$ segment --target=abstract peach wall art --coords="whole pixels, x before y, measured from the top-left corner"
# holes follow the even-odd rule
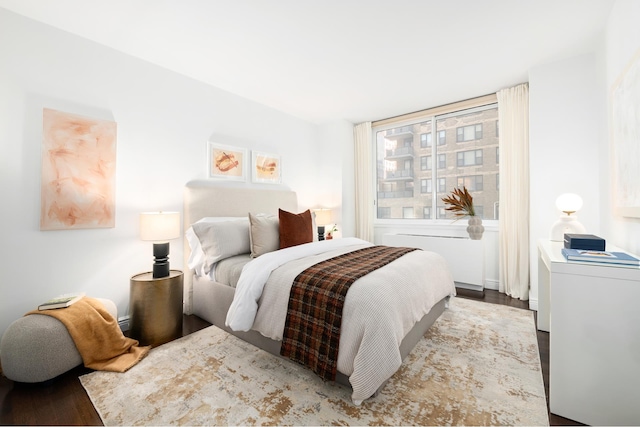
[[[208,143],[208,177],[213,178],[244,181],[246,178],[246,163],[247,149],[209,142]]]
[[[116,122],[89,118],[45,108],[43,112],[43,129],[40,230],[80,229],[87,228],[110,228],[115,226],[115,177],[116,155]]]
[[[281,183],[282,181],[281,161],[280,156],[260,152],[252,151],[252,170],[253,168],[252,179],[253,182],[273,183]]]

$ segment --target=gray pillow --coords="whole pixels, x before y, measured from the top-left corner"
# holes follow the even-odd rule
[[[274,215],[258,214],[249,213],[250,233],[250,247],[251,257],[255,258],[263,254],[274,251],[279,249],[279,221],[278,217]]]
[[[237,220],[235,221],[213,222],[197,222],[192,225],[193,230],[200,242],[202,250],[205,254],[204,273],[208,274],[215,263],[222,259],[237,255],[250,253],[251,249],[249,231],[249,220]]]

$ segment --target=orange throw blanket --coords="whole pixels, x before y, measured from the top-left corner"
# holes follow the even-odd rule
[[[104,307],[100,301],[88,297],[84,297],[67,308],[47,310],[34,310],[25,315],[33,314],[46,315],[56,318],[65,325],[81,356],[85,367],[97,370],[120,372],[125,372],[141,360],[150,350],[150,346],[140,347],[138,341],[124,336],[116,320]]]

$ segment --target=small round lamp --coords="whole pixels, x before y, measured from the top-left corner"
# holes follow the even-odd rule
[[[566,193],[559,196],[556,200],[556,206],[563,213],[557,221],[552,225],[550,240],[555,241],[564,241],[564,234],[582,234],[586,232],[585,228],[579,221],[578,223],[576,212],[581,209],[583,202],[582,198],[579,195],[571,193]]]

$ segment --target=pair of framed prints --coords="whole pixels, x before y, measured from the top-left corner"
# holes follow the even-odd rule
[[[208,157],[207,161],[208,173],[209,178],[243,181],[247,181],[247,174],[249,167],[248,149],[210,142],[208,144]],[[252,182],[263,183],[273,183],[278,184],[282,182],[282,177],[281,158],[277,155],[251,150],[251,161],[250,165]]]

